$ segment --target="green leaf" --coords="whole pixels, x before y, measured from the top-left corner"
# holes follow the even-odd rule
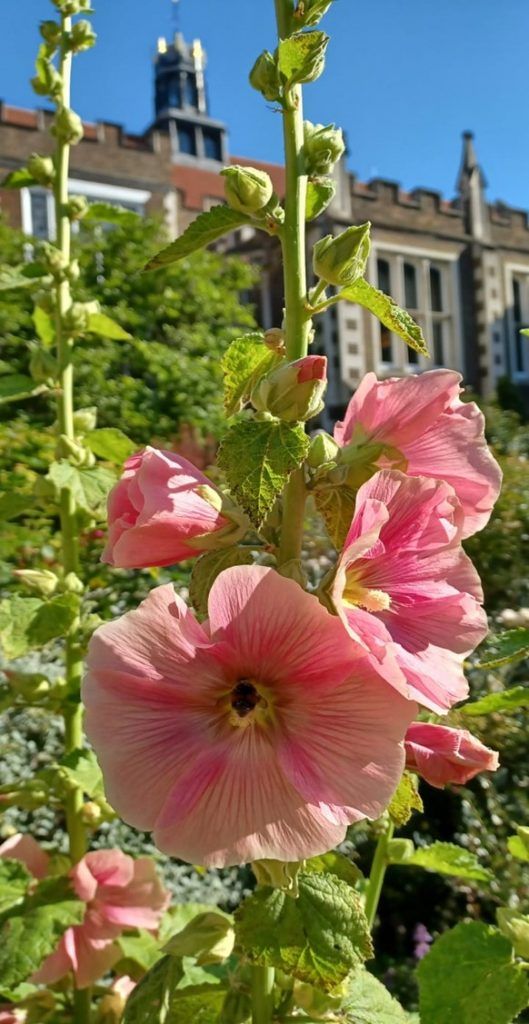
[[[218,458],[218,465],[226,474],[230,488],[235,499],[248,515],[253,524],[259,528],[270,511],[292,472],[301,465],[308,452],[309,440],[302,426],[286,424],[276,420],[262,420],[252,419],[235,423],[222,440]]]
[[[15,910],[7,911],[0,921],[0,984],[2,988],[11,988],[26,980],[40,965],[45,957],[55,949],[61,936],[68,927],[81,923],[85,913],[85,905],[74,896],[67,879],[48,879],[39,884],[32,895],[27,897]]]
[[[234,566],[254,564],[251,552],[248,548],[234,547],[208,552],[199,557],[194,563],[191,575],[189,590],[190,600],[198,614],[206,616],[208,611],[208,598],[212,585],[219,574],[226,569]]]
[[[516,826],[516,830],[517,834],[509,837],[507,841],[508,849],[512,856],[522,861],[529,862],[529,827]]]
[[[157,939],[149,932],[145,930],[139,930],[138,934],[132,935],[121,935],[117,941],[124,959],[138,966],[144,971],[150,970],[154,965],[163,955]]]
[[[97,312],[89,314],[88,328],[88,332],[107,339],[114,340],[132,340],[132,336],[110,317],[103,313]]]
[[[350,885],[353,886],[364,877],[360,870],[348,857],[335,851],[329,851],[331,852],[311,858],[306,861],[304,867],[305,872],[318,874],[327,873],[336,876]]]
[[[348,993],[341,1007],[340,1016],[345,1011],[345,1021],[349,1024],[407,1024],[409,1018],[403,1008],[391,995],[383,984],[366,970],[362,969],[354,972],[348,985]]]
[[[0,188],[11,189],[18,189],[35,185],[37,183],[27,168],[19,168],[7,174],[7,175],[0,183]]]
[[[249,400],[255,386],[263,376],[267,374],[281,362],[281,358],[264,344],[263,335],[259,333],[254,333],[235,339],[230,345],[221,362],[224,378],[224,403],[226,415],[230,416],[240,411]]]
[[[392,820],[397,827],[402,827],[409,821],[415,810],[422,813],[424,809],[423,802],[418,791],[418,780],[417,776],[406,771],[403,775],[388,807],[388,812]]]
[[[94,202],[90,204],[83,220],[84,223],[98,222],[100,221],[125,227],[135,227],[141,219],[141,215],[133,211],[120,206],[105,202]]]
[[[171,937],[164,947],[164,951],[174,956],[194,957],[199,966],[216,963],[221,963],[231,955],[234,943],[233,918],[218,910],[211,910],[198,915],[185,925],[183,929]]]
[[[486,670],[516,663],[529,658],[529,628],[521,627],[504,632],[497,636],[490,636],[478,650],[479,661],[469,666],[473,669],[482,669]]]
[[[253,963],[274,966],[299,979],[329,991],[341,983],[352,969],[359,966],[373,953],[369,930],[360,898],[353,888],[334,875],[302,873],[298,877],[299,895],[295,900],[283,891],[266,887],[259,888],[236,911],[236,940],[248,960]]]
[[[16,289],[27,288],[32,287],[35,283],[35,279],[32,275],[23,272],[25,268],[9,267],[2,266],[0,269],[0,291],[6,291]]]
[[[6,522],[15,518],[22,513],[31,510],[35,510],[35,497],[31,494],[17,494],[13,492],[0,494],[0,522]]]
[[[12,401],[17,401],[32,397],[42,393],[48,389],[42,385],[35,386],[33,379],[25,375],[19,374],[13,375],[5,375],[0,377],[0,405],[6,404]]]
[[[78,469],[66,460],[60,460],[51,464],[49,471],[45,479],[54,485],[58,497],[62,489],[71,490],[76,503],[79,507],[88,511],[95,511],[103,505],[110,490],[116,482],[116,477],[114,473],[102,466]]]
[[[477,1024],[510,1024],[529,1003],[529,986],[520,965],[514,963],[512,947],[496,928],[477,921],[459,924],[438,939],[418,967],[421,1024]]]
[[[147,973],[128,998],[122,1024],[208,1024],[217,1024],[225,993],[221,978],[215,967],[203,968],[194,967],[192,962],[167,955],[158,961]]]
[[[501,932],[511,943],[517,956],[529,960],[529,916],[521,913],[517,910],[505,907],[497,908],[496,915],[498,926]]]
[[[301,27],[310,27],[316,25],[330,8],[333,0],[300,0],[297,5],[294,15],[294,19]]]
[[[29,630],[35,616],[42,606],[43,602],[36,598],[24,598],[16,594],[0,602],[0,641],[3,652],[7,659],[14,659],[20,657],[30,649]]]
[[[330,38],[322,31],[297,32],[285,40],[280,41],[278,49],[278,69],[284,80],[287,87],[316,80],[321,74],[324,68],[325,58],[325,52]]]
[[[496,693],[491,693],[477,700],[458,709],[459,713],[469,716],[476,716],[498,712],[513,713],[518,709],[529,707],[529,687],[521,685]]]
[[[54,322],[52,316],[39,306],[35,306],[32,316],[36,331],[38,336],[45,346],[49,347],[55,342],[55,331]]]
[[[72,785],[82,790],[90,799],[95,799],[104,795],[104,789],[102,773],[93,750],[83,749],[77,749],[65,755],[57,765],[60,775]]]
[[[78,618],[80,606],[80,596],[73,593],[60,594],[41,604],[32,617],[27,629],[28,644],[32,647],[40,647],[57,637],[65,636]]]
[[[392,298],[372,286],[364,279],[360,279],[340,292],[340,297],[349,301],[360,304],[376,316],[383,324],[400,337],[413,349],[423,355],[428,356],[429,352],[421,328],[406,311],[401,308]]]
[[[84,439],[87,446],[95,455],[105,460],[121,465],[126,461],[128,457],[138,450],[138,445],[119,429],[110,427],[90,431]]]
[[[331,179],[325,179],[317,181],[308,181],[306,204],[306,220],[311,221],[317,218],[329,205],[332,201],[336,193],[336,183]]]
[[[224,205],[218,205],[203,213],[194,219],[184,233],[172,243],[150,259],[145,268],[147,272],[173,263],[207,246],[222,236],[231,232],[249,222],[248,216],[238,212]]]
[[[490,881],[493,877],[492,873],[481,866],[476,855],[465,849],[454,844],[442,842],[436,842],[431,845],[417,849],[411,857],[405,861],[405,866],[417,866],[437,873],[456,876],[462,878],[479,881]]]
[[[328,533],[334,547],[339,551],[342,547],[349,529],[354,512],[356,493],[352,488],[343,485],[332,487],[333,486],[317,487],[314,492],[314,498],[317,509],[324,521]]]
[[[24,899],[30,882],[32,881],[32,877],[23,864],[19,861],[12,859],[0,859],[0,914],[14,907]]]

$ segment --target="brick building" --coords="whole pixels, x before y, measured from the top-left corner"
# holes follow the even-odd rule
[[[526,211],[486,202],[486,181],[475,154],[472,133],[465,132],[455,200],[449,201],[427,188],[404,193],[397,183],[380,179],[360,183],[342,161],[336,169],[337,190],[334,202],[310,230],[310,243],[323,234],[336,233],[349,224],[371,220],[373,244],[367,277],[409,310],[420,323],[429,342],[431,359],[419,357],[362,308],[342,302],[319,319],[315,348],[329,357],[329,401],[331,415],[338,416],[364,372],[375,369],[379,376],[399,375],[442,364],[460,370],[468,383],[483,394],[492,394],[500,377],[508,376],[529,399],[529,344],[518,332],[529,320],[529,226]],[[267,169],[280,196],[284,185],[283,167],[229,155],[226,125],[209,116],[205,78],[205,53],[197,39],[189,46],[178,33],[172,43],[160,38],[155,63],[155,119],[143,135],[130,135],[112,123],[85,124],[84,140],[72,151],[71,192],[120,204],[143,213],[163,213],[172,236],[181,233],[198,213],[223,200],[223,184],[218,172],[226,162],[251,164]],[[220,244],[226,251],[236,251],[261,267],[260,285],[253,297],[263,327],[280,324],[282,305],[282,276],[277,243],[246,226]],[[49,153],[52,144],[47,130],[50,112],[20,110],[2,103],[0,107],[0,175],[23,165],[32,152]],[[47,191],[34,187],[15,192],[0,189],[0,207],[10,222],[30,235],[54,237],[53,208]]]

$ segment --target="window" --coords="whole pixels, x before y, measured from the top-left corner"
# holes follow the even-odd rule
[[[441,267],[431,264],[429,268],[430,307],[431,317],[432,356],[434,364],[438,366],[444,366],[446,358],[445,333],[447,329],[447,319],[445,313],[445,287]]]
[[[71,196],[84,196],[90,202],[103,202],[124,207],[143,216],[151,195],[149,191],[97,182],[93,182],[79,179],[69,179],[68,188]],[[56,233],[54,202],[52,193],[47,190],[38,188],[22,188],[21,195],[22,229],[25,234],[39,238],[53,240]],[[78,231],[78,225],[75,221],[71,230]]]
[[[222,158],[220,133],[206,128],[203,133],[204,145],[204,153],[206,158],[221,162]]]
[[[383,363],[393,364],[393,348],[392,335],[390,331],[382,322],[380,325],[380,358]],[[391,294],[391,274],[390,265],[388,261],[384,259],[377,259],[377,277],[379,289],[387,294]]]
[[[195,156],[196,154],[196,143],[194,126],[185,124],[178,124],[178,135],[179,151],[182,153]]]
[[[185,102],[186,106],[196,108],[198,105],[198,98],[197,87],[195,79],[193,75],[187,75],[185,81]]]
[[[44,239],[48,239],[53,236],[52,225],[51,197],[49,193],[43,190],[32,190],[30,192],[31,223],[32,227],[30,233],[39,238]]]
[[[419,307],[417,274],[417,270],[414,264],[408,263],[404,263],[403,269],[404,285],[405,307],[416,319]],[[408,346],[407,353],[407,358],[408,364],[413,365],[418,363],[419,359],[418,352]]]
[[[517,373],[523,373],[525,369],[524,362],[524,338],[519,332],[524,325],[523,320],[523,297],[524,279],[517,277],[513,277],[513,316],[514,338],[514,368]]]

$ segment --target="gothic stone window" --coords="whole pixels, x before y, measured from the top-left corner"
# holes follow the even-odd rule
[[[528,325],[529,321],[529,269],[527,274],[517,273],[512,275],[512,331],[511,356],[514,376],[529,377],[529,344],[526,338],[520,334],[520,330]]]

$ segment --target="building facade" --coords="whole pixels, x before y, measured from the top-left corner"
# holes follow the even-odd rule
[[[483,395],[493,394],[501,377],[510,378],[529,404],[529,343],[519,332],[529,321],[529,225],[526,211],[487,202],[485,178],[476,156],[472,134],[465,131],[455,199],[447,202],[439,193],[422,188],[405,193],[397,183],[377,178],[364,184],[348,171],[344,159],[336,168],[337,195],[324,215],[309,229],[309,244],[325,234],[336,234],[350,224],[372,221],[372,245],[367,278],[408,310],[420,324],[430,347],[430,359],[418,355],[362,308],[343,302],[318,319],[315,348],[329,359],[329,416],[337,418],[365,372],[373,370],[381,377],[405,374],[443,365],[459,370],[472,388]],[[132,135],[112,123],[84,124],[84,139],[73,151],[70,192],[124,206],[143,214],[163,214],[171,236],[179,235],[198,214],[223,200],[223,182],[218,173],[226,163],[252,164],[267,170],[280,197],[284,189],[283,167],[229,155],[227,125],[210,117],[205,76],[206,55],[198,39],[189,45],[179,33],[171,42],[159,39],[155,63],[155,119],[143,135]],[[276,241],[245,226],[219,244],[224,251],[237,252],[260,267],[259,285],[252,297],[263,328],[281,324],[283,299],[280,255]],[[51,112],[22,110],[2,103],[0,107],[0,177],[24,164],[33,152],[48,154],[53,146],[47,131]],[[0,209],[9,222],[31,236],[54,238],[53,205],[47,191],[33,186],[19,191],[0,190]]]

